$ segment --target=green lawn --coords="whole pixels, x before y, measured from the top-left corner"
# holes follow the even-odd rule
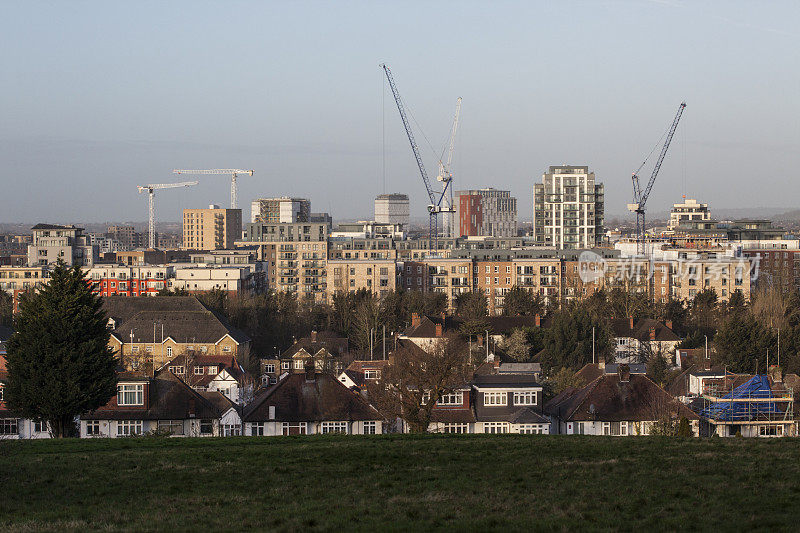
[[[389,436],[336,436],[206,439],[144,439],[0,442],[0,531],[118,529],[152,530],[253,529],[291,530],[462,529],[472,530],[539,529],[557,530],[598,529],[798,529],[800,525],[800,440],[690,439],[504,435]]]

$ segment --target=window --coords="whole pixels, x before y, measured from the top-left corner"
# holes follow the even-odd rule
[[[759,426],[759,436],[763,437],[778,436],[783,436],[783,428],[782,424],[777,426]]]
[[[608,422],[603,422],[602,425],[602,435],[611,435],[611,424]]]
[[[508,433],[508,423],[504,422],[493,422],[489,423],[483,423],[484,429],[484,433],[493,433],[491,434],[500,433]]]
[[[300,370],[304,369],[304,360],[302,359],[296,359],[294,362],[294,369],[296,370]]]
[[[544,425],[538,424],[520,424],[518,429],[520,434],[543,434],[545,433],[544,429]]]
[[[100,435],[100,420],[87,420],[86,423],[86,434],[89,436],[96,436]]]
[[[537,405],[537,391],[526,391],[524,392],[515,392],[513,402],[514,400],[514,405]]]
[[[289,361],[283,361],[281,364],[282,369],[285,370],[289,370],[291,367],[291,362]]]
[[[251,436],[265,436],[266,423],[261,422],[259,423],[253,423],[251,426]]]
[[[224,424],[223,427],[223,433],[222,431],[224,437],[237,436],[241,436],[241,430],[239,424]]]
[[[185,373],[185,366],[179,365],[168,366],[169,371],[176,375],[184,375]]]
[[[368,435],[372,435],[377,433],[377,422],[375,421],[365,421],[363,424],[363,434]]]
[[[197,375],[203,375],[204,373],[204,367],[202,366],[195,366],[194,369],[194,374]]]
[[[274,373],[275,371],[275,365],[273,364],[265,364],[264,371],[266,373]]]
[[[226,353],[232,352],[231,351],[231,346],[229,345],[225,345],[222,347],[222,351]]]
[[[158,428],[159,432],[167,432],[173,435],[184,435],[184,425],[182,420],[158,420]]]
[[[34,420],[33,429],[34,432],[37,433],[47,432],[48,431],[46,422],[42,420]]]
[[[347,434],[348,422],[322,422],[321,427],[321,434],[338,433]]]
[[[469,425],[465,423],[444,423],[443,426],[443,433],[464,434],[469,433]]]
[[[201,419],[200,424],[200,435],[213,435],[213,421],[210,419]]]
[[[483,394],[484,404],[486,406],[503,406],[507,405],[507,393],[503,392],[486,392]]]
[[[380,371],[376,369],[368,369],[364,371],[364,375],[365,379],[376,380],[380,378]]]
[[[117,426],[117,436],[123,436],[138,435],[142,433],[143,426],[143,422],[140,420],[127,420],[123,421],[118,421]]]
[[[445,405],[463,405],[463,393],[459,391],[448,394],[442,395],[439,400],[438,405],[444,406]]]
[[[18,419],[14,418],[10,418],[8,419],[0,419],[0,435],[18,435]]]
[[[118,389],[117,400],[117,405],[144,405],[143,396],[144,384],[121,384],[116,388]]]
[[[282,425],[282,435],[303,435],[307,434],[307,423],[303,422],[296,423],[292,423],[284,422]]]
[[[166,350],[167,350],[167,355],[168,357],[172,357],[173,353],[173,348],[170,346],[168,346]]]
[[[214,375],[218,374],[218,368],[215,366],[208,366],[207,369],[207,374],[210,375]]]

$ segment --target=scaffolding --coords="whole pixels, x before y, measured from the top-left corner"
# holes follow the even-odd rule
[[[750,426],[748,433],[752,436],[773,436],[786,434],[786,424],[793,424],[793,406],[794,398],[792,389],[779,382],[770,382],[768,375],[755,375],[745,382],[735,387],[726,377],[721,384],[711,384],[702,393],[702,408],[699,413],[703,421],[714,426],[732,426],[727,433],[732,434],[736,431],[744,435],[743,426]],[[768,429],[773,426],[783,426],[779,429]]]

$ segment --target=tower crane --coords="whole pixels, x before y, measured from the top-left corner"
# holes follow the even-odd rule
[[[647,161],[647,158],[632,175],[633,195],[633,203],[628,204],[628,209],[636,214],[636,225],[637,253],[642,255],[646,254],[645,221],[645,205],[652,189],[677,127],[683,112],[686,106],[686,102],[682,102],[668,131],[665,141],[646,187],[643,192],[640,186],[639,173]]]
[[[438,216],[439,212],[453,213],[453,206],[442,206],[451,184],[448,167],[448,178],[443,181],[443,190],[440,192],[433,189],[423,162],[401,99],[390,70],[384,63],[380,65],[384,71],[391,89],[409,141],[428,195],[430,202],[428,206],[429,218],[429,252],[434,254],[438,247]]]
[[[246,174],[253,177],[254,170],[228,169],[217,169],[195,170],[176,169],[172,172],[176,174],[199,175],[231,175],[231,187],[230,198],[231,208],[233,209],[237,208],[237,176],[241,174]]]
[[[151,184],[138,186],[138,193],[149,192],[149,248],[155,248],[155,232],[154,227],[155,223],[154,200],[154,190],[163,189],[194,186],[198,184],[198,181],[193,181],[189,182],[184,182],[164,184]]]
[[[457,100],[456,110],[450,136],[447,160],[446,164],[439,160],[439,172],[436,180],[444,183],[451,184],[453,179],[451,166],[452,162],[456,134],[458,126],[462,98],[460,96]],[[445,215],[445,222],[446,232],[445,236],[449,237],[453,237],[453,217],[452,213],[455,211],[453,205],[453,186],[449,185],[449,195],[444,198],[444,206],[447,210]]]

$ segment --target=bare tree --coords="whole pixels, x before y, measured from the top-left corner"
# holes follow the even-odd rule
[[[468,363],[468,349],[464,342],[454,336],[441,339],[430,351],[425,351],[413,345],[402,346],[395,350],[379,381],[368,386],[369,399],[388,420],[403,418],[412,432],[421,433],[428,430],[431,421],[433,408],[441,397],[454,391],[465,384],[469,378],[472,368]]]

